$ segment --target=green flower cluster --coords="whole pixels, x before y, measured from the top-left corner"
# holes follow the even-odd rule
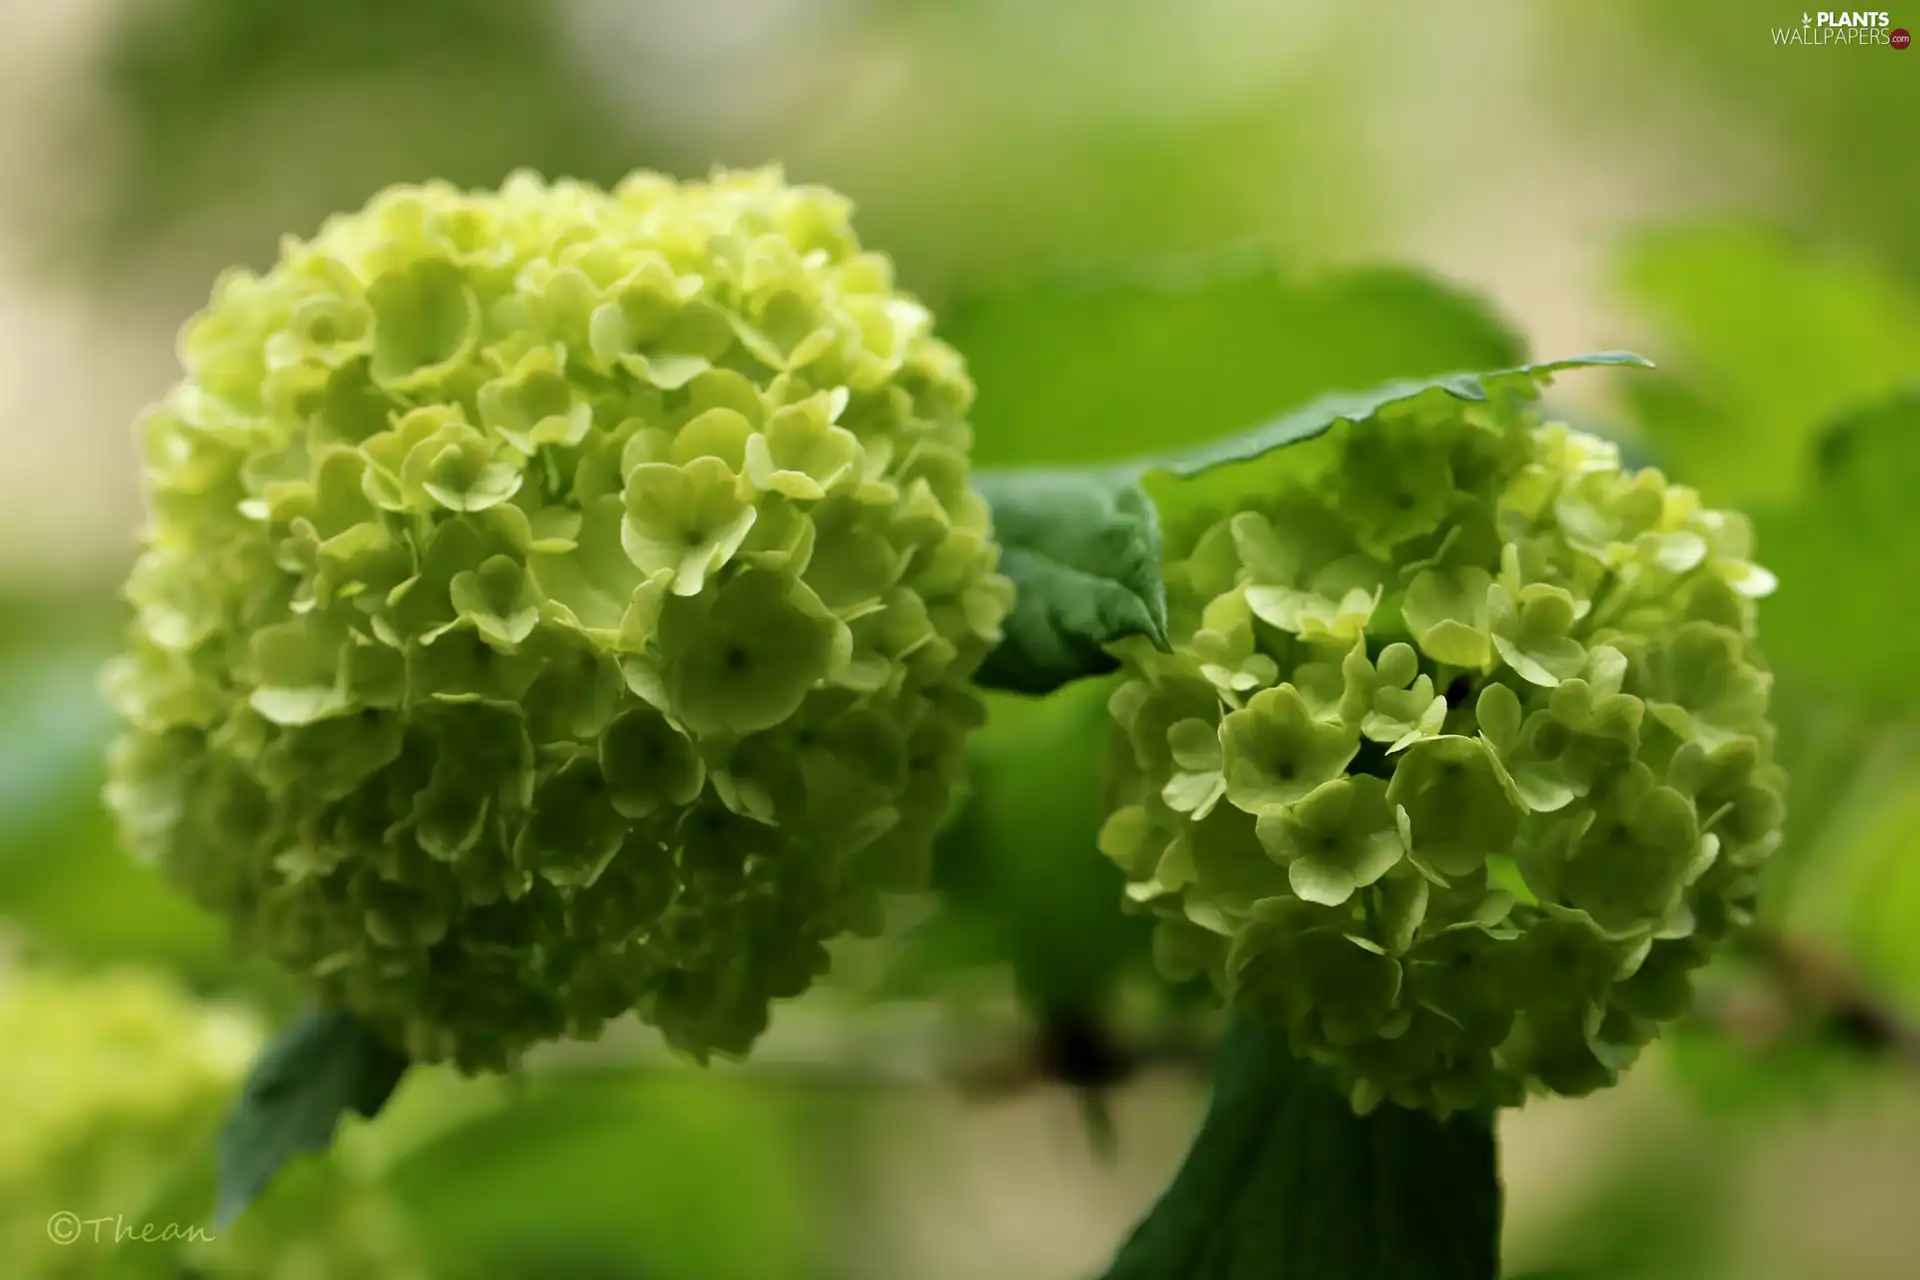
[[[139,1225],[141,1212],[164,1187],[185,1151],[202,1142],[259,1043],[259,1028],[245,1017],[201,1008],[167,983],[137,970],[78,977],[41,971],[0,972],[0,1155],[0,1250],[9,1275],[31,1277],[86,1273],[112,1249],[111,1222],[97,1247],[86,1221],[118,1214]],[[73,1214],[74,1222],[49,1227],[54,1214]]]
[[[769,999],[799,994],[824,967],[827,938],[877,927],[882,893],[919,887],[979,709],[968,682],[1012,602],[982,500],[968,488],[970,382],[922,307],[895,290],[889,260],[857,245],[844,199],[761,170],[687,184],[638,173],[611,192],[518,174],[495,193],[398,186],[283,250],[270,272],[227,274],[180,340],[186,376],[139,424],[152,516],[128,589],[136,621],[108,688],[128,727],[114,751],[109,796],[134,848],[263,948],[423,1059],[498,1070],[535,1041],[595,1033],[607,1019],[635,1009],[690,1054],[743,1053],[766,1023]]]
[[[1691,975],[1730,932],[1749,921],[1759,868],[1780,840],[1781,786],[1766,711],[1770,680],[1752,646],[1754,603],[1773,580],[1749,561],[1749,525],[1651,471],[1625,472],[1612,445],[1538,418],[1521,396],[1471,403],[1435,393],[1402,401],[1261,463],[1259,496],[1169,542],[1166,574],[1172,653],[1129,641],[1125,682],[1113,696],[1120,798],[1101,834],[1102,850],[1127,873],[1130,898],[1155,914],[1158,960],[1175,977],[1207,972],[1239,1008],[1286,1030],[1296,1052],[1329,1065],[1359,1111],[1386,1101],[1436,1112],[1521,1102],[1528,1091],[1579,1095],[1607,1085],[1688,1001]]]

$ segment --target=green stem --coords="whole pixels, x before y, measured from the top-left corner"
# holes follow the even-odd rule
[[[1292,1057],[1284,1035],[1241,1021],[1231,1029],[1221,1049],[1213,1102],[1198,1138],[1171,1186],[1121,1250],[1104,1280],[1494,1280],[1498,1273],[1501,1196],[1491,1113],[1460,1114],[1446,1120],[1388,1105],[1365,1117],[1356,1116],[1321,1067]]]

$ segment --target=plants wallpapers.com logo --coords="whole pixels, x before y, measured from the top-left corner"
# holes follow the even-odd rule
[[[1803,12],[1801,24],[1797,27],[1777,27],[1772,29],[1773,44],[1779,45],[1823,47],[1884,47],[1905,51],[1911,44],[1910,33],[1904,28],[1893,28],[1888,12],[1837,11]]]

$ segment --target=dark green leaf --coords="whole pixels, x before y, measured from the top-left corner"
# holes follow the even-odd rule
[[[406,1057],[382,1041],[350,1014],[314,1008],[301,1013],[260,1055],[218,1137],[220,1185],[216,1211],[217,1230],[232,1224],[286,1162],[306,1151],[324,1151],[330,1145],[341,1113],[348,1110],[370,1118],[386,1103],[409,1064]]]
[[[1002,548],[1001,571],[1014,581],[1018,594],[1001,642],[989,656],[977,679],[985,687],[1031,694],[1043,694],[1075,678],[1112,671],[1117,665],[1104,646],[1129,635],[1144,635],[1164,647],[1165,610],[1160,575],[1160,539],[1153,506],[1128,476],[1113,472],[1017,471],[981,473],[975,482],[994,512],[995,536]]]
[[[1242,1022],[1229,1031],[1217,1070],[1214,1100],[1200,1134],[1171,1187],[1120,1252],[1105,1280],[1491,1280],[1498,1275],[1501,1200],[1491,1116],[1465,1113],[1442,1123],[1423,1113],[1387,1106],[1367,1117],[1356,1117],[1319,1068],[1291,1056],[1284,1036]]]

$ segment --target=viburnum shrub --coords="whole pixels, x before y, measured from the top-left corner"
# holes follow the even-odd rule
[[[1238,500],[1170,536],[1164,577],[1171,652],[1137,638],[1124,642],[1126,681],[1112,698],[1120,797],[1100,836],[1103,849],[1127,874],[1129,898],[1155,915],[1158,959],[1176,977],[1206,972],[1239,1009],[1284,1033],[1295,1053],[1323,1062],[1362,1113],[1385,1101],[1439,1113],[1519,1103],[1529,1090],[1580,1095],[1608,1084],[1687,1002],[1692,974],[1751,914],[1759,869],[1780,840],[1782,780],[1766,715],[1770,678],[1754,648],[1754,598],[1772,589],[1772,577],[1749,561],[1749,525],[1652,470],[1626,471],[1614,446],[1536,415],[1524,399],[1469,400],[1416,397],[1285,451]]]
[[[896,289],[888,259],[860,249],[841,197],[761,170],[686,184],[638,173],[611,191],[518,175],[494,193],[405,185],[283,247],[269,271],[228,273],[179,342],[185,376],[139,424],[152,515],[128,589],[136,621],[108,685],[127,729],[113,750],[110,796],[135,849],[261,948],[421,1060],[503,1070],[536,1041],[590,1034],[633,1009],[690,1054],[744,1053],[766,1024],[770,999],[800,994],[824,968],[828,939],[880,927],[882,893],[920,888],[980,705],[969,678],[996,640],[1011,599],[983,500],[969,489],[969,380],[922,307]]]

